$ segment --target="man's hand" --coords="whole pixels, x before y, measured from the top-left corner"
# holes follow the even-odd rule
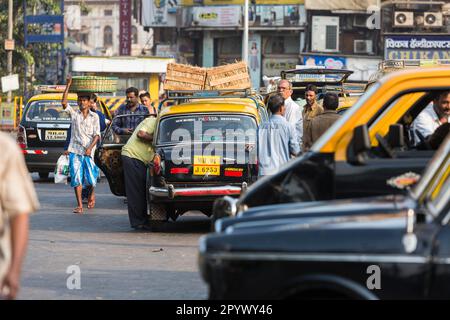
[[[125,134],[130,134],[131,135],[132,134],[134,130],[129,128],[125,128],[123,129]]]
[[[66,79],[67,85],[68,86],[70,86],[72,83],[72,75],[70,74],[68,74]]]
[[[3,281],[0,285],[0,295],[4,298],[10,300],[12,300],[16,298],[19,289],[20,277],[20,272],[16,270],[10,269],[6,275]]]
[[[63,155],[68,156],[69,155],[69,151],[67,150],[65,150],[63,154]]]
[[[85,152],[86,157],[87,156],[91,156],[92,149],[91,148],[87,148]]]

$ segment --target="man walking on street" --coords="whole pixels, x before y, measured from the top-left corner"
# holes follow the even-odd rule
[[[318,104],[316,100],[317,98],[317,87],[311,84],[306,87],[305,91],[305,95],[306,103],[304,107],[302,112],[303,126],[303,132],[309,132],[310,130],[311,120],[319,114],[323,113],[323,107]],[[312,142],[309,136],[304,135],[302,142],[303,143],[302,148],[303,152],[307,150],[312,146]]]
[[[147,107],[139,103],[139,92],[137,88],[131,87],[126,90],[126,94],[127,98],[126,104],[121,105],[116,111],[115,116],[122,115],[131,115],[127,117],[120,117],[113,120],[112,128],[114,132],[118,135],[131,135],[140,122],[141,122],[145,119],[145,115],[149,115],[149,111]],[[134,116],[139,115],[141,116]]]
[[[324,112],[311,119],[311,124],[309,127],[309,131],[305,133],[309,142],[310,140],[312,144],[319,139],[322,134],[330,127],[341,117],[336,111],[338,107],[339,103],[339,98],[337,94],[333,93],[328,93],[324,95],[323,104]],[[303,151],[308,151],[307,149]]]
[[[0,154],[0,299],[15,299],[17,295],[20,285],[20,277],[22,264],[27,246],[29,226],[29,220],[28,215],[39,208],[39,202],[36,194],[21,151],[13,140],[5,134],[0,132],[0,147],[2,151]]]
[[[268,101],[268,107],[272,114],[268,122],[263,123],[258,129],[258,146],[259,176],[273,175],[278,171],[279,167],[288,162],[291,155],[296,156],[300,151],[297,136],[294,129],[287,121],[284,117],[285,110],[284,99],[280,94],[275,94],[270,97]]]
[[[78,206],[72,211],[79,214],[83,213],[82,196],[82,186],[91,186],[91,190],[88,197],[88,209],[94,208],[95,204],[95,193],[94,189],[97,182],[99,171],[98,167],[94,163],[93,158],[97,144],[100,138],[100,124],[98,115],[90,110],[90,94],[86,93],[78,93],[78,100],[79,110],[74,110],[67,102],[67,96],[73,79],[69,76],[67,80],[67,85],[63,95],[62,102],[63,109],[69,112],[71,119],[71,137],[68,149],[69,155],[69,162],[71,181],[71,186],[74,188]]]
[[[125,189],[127,200],[129,220],[132,228],[137,229],[148,229],[147,218],[146,176],[148,164],[152,161],[155,154],[153,144],[152,146],[153,136],[156,126],[156,117],[148,117],[140,123],[126,144],[122,149],[122,160],[124,172],[125,184]]]
[[[293,101],[291,97],[293,92],[292,87],[292,83],[285,79],[284,79],[279,82],[278,87],[278,93],[282,95],[285,100],[284,105],[285,103],[285,113],[284,117],[286,118],[287,122],[291,124],[295,128],[300,147],[302,146],[303,128],[303,123],[302,112],[303,108]]]

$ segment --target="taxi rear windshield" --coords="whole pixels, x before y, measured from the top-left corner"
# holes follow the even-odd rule
[[[43,100],[41,101],[35,101],[31,102],[26,112],[25,117],[26,121],[43,122],[69,122],[71,121],[69,113],[63,110],[60,100]],[[78,108],[76,101],[68,101],[69,105],[74,108]]]
[[[190,116],[182,116],[167,118],[162,120],[159,125],[158,144],[169,144],[187,140],[188,136],[191,141],[201,141],[205,142],[226,141],[227,137],[237,134],[240,135],[244,134],[253,136],[256,132],[257,127],[255,119],[249,116],[241,115],[198,115]]]

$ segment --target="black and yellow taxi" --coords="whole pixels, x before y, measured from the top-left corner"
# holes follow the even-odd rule
[[[148,210],[150,223],[156,224],[169,218],[173,220],[187,211],[198,210],[209,216],[212,211],[212,204],[217,197],[228,195],[237,197],[252,183],[256,181],[258,172],[257,161],[256,131],[260,123],[268,118],[267,112],[260,97],[247,90],[219,91],[167,91],[167,100],[160,103],[161,109],[157,118],[157,126],[153,143],[156,153],[152,162],[148,164],[147,185]],[[96,162],[107,177],[112,193],[118,196],[125,196],[123,172],[120,153],[125,140],[107,132],[101,146],[96,153]]]
[[[17,142],[21,148],[24,155],[29,172],[38,172],[41,178],[47,178],[49,174],[54,171],[58,158],[64,151],[64,147],[71,121],[70,116],[67,112],[63,110],[61,103],[62,95],[65,86],[46,86],[38,89],[42,92],[31,97],[24,108],[23,115],[18,127]],[[69,94],[68,98],[68,102],[71,107],[77,108],[77,94]],[[100,109],[107,119],[111,120],[111,113],[103,102],[100,102]]]
[[[405,70],[390,73],[371,86],[358,101],[315,142],[310,150],[280,168],[277,173],[259,180],[237,199],[222,198],[216,203],[214,216],[218,218],[229,215],[244,214],[249,208],[275,204],[361,197],[402,192],[387,182],[393,177],[408,173],[421,174],[425,169],[435,150],[423,150],[417,147],[413,138],[413,123],[417,116],[441,94],[450,90],[450,67],[431,67]]]

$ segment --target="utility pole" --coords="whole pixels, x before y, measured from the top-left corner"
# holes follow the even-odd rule
[[[8,40],[13,40],[13,0],[9,0],[8,22]],[[12,50],[8,50],[7,55],[7,71],[9,75],[12,75],[12,60],[13,52]],[[7,98],[7,102],[11,104],[12,98],[12,91],[8,91]]]
[[[245,0],[244,7],[244,30],[243,34],[242,51],[242,60],[247,63],[248,63],[248,49],[249,29],[249,0]]]

